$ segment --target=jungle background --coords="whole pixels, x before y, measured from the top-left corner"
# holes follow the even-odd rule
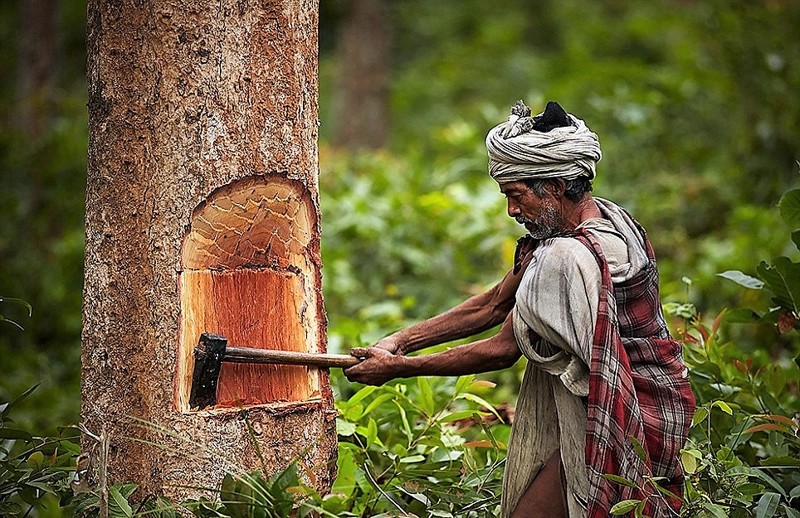
[[[800,119],[800,2],[790,0],[524,1],[322,0],[320,18],[320,190],[322,209],[324,284],[330,350],[337,352],[372,342],[405,325],[426,318],[493,284],[509,267],[522,229],[506,216],[504,199],[486,173],[485,133],[521,98],[536,110],[555,99],[598,134],[603,152],[594,191],[627,207],[648,230],[659,260],[662,295],[674,334],[686,343],[694,390],[705,413],[696,423],[683,466],[705,486],[697,507],[715,517],[739,512],[798,516],[797,425],[800,340],[796,328],[800,276],[784,275],[781,287],[774,274],[798,272],[796,196],[790,196],[800,183],[797,123]],[[84,204],[87,137],[84,2],[71,0],[6,1],[0,4],[0,253],[0,391],[0,403],[40,386],[14,408],[15,428],[50,437],[78,421]],[[475,380],[404,381],[383,389],[361,389],[332,374],[342,417],[338,500],[311,499],[335,515],[368,515],[380,512],[459,513],[454,502],[429,496],[431,471],[465,461],[484,481],[474,494],[475,512],[491,512],[507,424],[488,424],[492,408],[513,405],[523,366]],[[717,492],[746,482],[754,486],[734,505]],[[406,423],[407,448],[395,449],[391,421]],[[419,437],[438,432],[429,449]],[[451,479],[463,478],[465,466],[458,464]],[[373,474],[393,473],[373,482]]]

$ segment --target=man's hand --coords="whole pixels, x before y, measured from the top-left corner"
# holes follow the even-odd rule
[[[393,354],[398,355],[403,355],[405,354],[401,346],[400,340],[397,339],[393,334],[382,339],[375,343],[372,347],[376,347],[387,351]],[[366,349],[361,348],[357,348],[353,350],[360,350],[362,351]]]
[[[365,348],[353,348],[350,352],[351,355],[363,359],[360,363],[343,371],[343,372],[350,382],[358,382],[370,385],[380,385],[392,379],[401,375],[401,368],[405,358],[394,354],[384,348],[379,346],[380,342],[376,346]]]

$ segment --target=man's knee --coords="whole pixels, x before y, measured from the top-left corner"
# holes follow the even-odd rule
[[[551,457],[533,481],[521,498],[513,514],[514,518],[560,518],[566,516],[564,509],[564,493],[562,485],[560,452],[557,450]]]

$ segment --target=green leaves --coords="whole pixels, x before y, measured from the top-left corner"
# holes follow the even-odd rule
[[[697,470],[698,464],[698,460],[702,459],[702,454],[699,450],[695,449],[686,449],[681,451],[681,462],[685,472],[689,474],[694,474]]]
[[[304,493],[297,472],[297,463],[292,463],[285,469],[278,472],[266,480],[260,472],[256,471],[240,476],[224,475],[220,491],[220,510],[223,516],[227,516],[231,518],[280,518],[289,515],[297,503],[297,495]],[[191,507],[197,508],[199,503],[195,501]]]
[[[800,481],[790,473],[796,461],[800,461],[800,443],[796,436],[797,425],[792,418],[800,412],[800,399],[791,386],[791,380],[800,379],[800,367],[789,359],[777,360],[771,355],[757,350],[745,355],[732,343],[722,341],[716,329],[720,320],[718,316],[710,327],[696,319],[686,327],[699,339],[684,341],[684,354],[698,406],[693,419],[689,439],[680,456],[686,479],[683,512],[685,516],[793,516],[789,509],[792,498],[788,489],[800,487]],[[794,282],[770,270],[774,277],[761,276],[768,290],[779,281]],[[784,287],[783,299],[790,302],[789,289]],[[707,347],[712,335],[716,336],[713,347]]]
[[[3,314],[3,309],[2,307],[4,304],[21,306],[27,310],[27,316],[30,317],[32,316],[32,306],[28,303],[22,299],[16,298],[12,298],[4,297],[0,296],[0,322],[5,322],[14,326],[21,330],[25,329],[19,324],[17,322],[7,318]]]
[[[631,436],[629,438],[633,446],[635,452],[637,456],[642,463],[648,463],[648,457],[646,452],[642,444],[635,437]]]
[[[58,507],[70,504],[73,496],[70,486],[70,482],[75,472],[75,456],[79,448],[72,440],[77,438],[71,436],[39,437],[14,425],[13,412],[22,401],[29,397],[36,388],[36,385],[9,402],[0,404],[0,516],[18,516],[31,515],[34,511],[38,515],[44,515],[46,511],[45,507]],[[73,432],[73,428],[66,428],[61,432]]]
[[[482,515],[494,515],[499,502],[504,451],[508,430],[506,425],[488,426],[481,420],[486,416],[497,418],[490,403],[476,392],[484,393],[495,386],[490,382],[474,382],[474,376],[455,378],[419,378],[400,381],[389,385],[360,389],[349,399],[336,402],[340,412],[337,427],[340,431],[340,475],[333,489],[343,496],[329,501],[321,500],[316,505],[331,512],[364,515],[401,512],[421,516],[459,516],[466,504]]]
[[[345,420],[340,417],[337,417],[336,422],[336,428],[337,434],[343,437],[348,437],[354,434],[357,427],[356,423],[350,422]]]
[[[781,306],[797,313],[800,309],[800,264],[792,261],[786,257],[779,257],[772,260],[771,264],[762,261],[757,268],[758,275],[764,280],[766,286],[774,295],[774,301]]]
[[[628,513],[634,510],[642,501],[640,500],[630,499],[632,500],[624,500],[617,503],[611,508],[610,513],[612,515],[623,515]]]
[[[127,498],[130,494],[124,496],[119,486],[113,486],[108,489],[109,499],[108,506],[109,518],[131,518],[133,515],[133,510],[128,502]]]
[[[800,228],[800,189],[795,189],[787,192],[783,195],[778,204],[781,216],[786,224],[792,228],[796,229]]]
[[[711,408],[718,408],[729,415],[733,415],[733,411],[729,404],[724,401],[720,400],[716,400],[718,401],[714,401],[711,405]]]
[[[627,487],[635,488],[639,487],[636,484],[620,476],[612,474],[605,474],[601,476],[606,479]]]
[[[772,302],[778,306],[761,317],[754,312],[737,309],[727,320],[733,322],[744,322],[760,320],[776,323],[779,333],[785,333],[791,330],[800,328],[800,264],[783,255],[768,261],[761,261],[756,268],[759,279],[749,276],[737,270],[729,270],[718,275],[747,288],[754,289],[767,288],[773,295]],[[786,224],[795,229],[790,236],[799,250],[800,248],[800,215],[800,189],[795,189],[784,194],[779,203],[780,214]]]
[[[762,495],[756,507],[756,512],[755,514],[756,518],[769,518],[775,515],[782,495],[772,492],[767,492]]]
[[[763,281],[745,274],[737,270],[730,270],[717,274],[717,275],[732,281],[744,287],[751,289],[761,289],[764,285]]]
[[[428,416],[433,416],[435,411],[433,395],[428,379],[423,376],[416,377],[416,379],[420,394],[419,404]]]

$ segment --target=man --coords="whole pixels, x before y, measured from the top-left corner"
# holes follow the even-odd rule
[[[492,129],[486,138],[490,172],[507,198],[508,213],[529,231],[518,245],[514,268],[493,288],[444,313],[391,335],[369,348],[351,351],[365,360],[344,372],[350,380],[379,385],[393,378],[423,375],[462,375],[510,367],[524,354],[529,361],[520,390],[509,446],[502,501],[503,516],[547,517],[568,516],[607,517],[612,505],[624,499],[645,499],[645,514],[665,517],[678,510],[681,502],[657,492],[646,477],[665,477],[661,484],[679,496],[683,484],[678,454],[686,439],[695,404],[679,344],[670,338],[660,306],[655,258],[645,232],[625,210],[611,202],[589,195],[596,164],[601,156],[597,138],[584,123],[552,102],[536,118],[520,100],[508,120]],[[476,334],[502,322],[502,326],[495,336],[435,354],[410,357],[405,354],[436,344]],[[603,478],[610,473],[632,481],[636,489]],[[646,459],[639,458],[639,445],[643,447]]]

